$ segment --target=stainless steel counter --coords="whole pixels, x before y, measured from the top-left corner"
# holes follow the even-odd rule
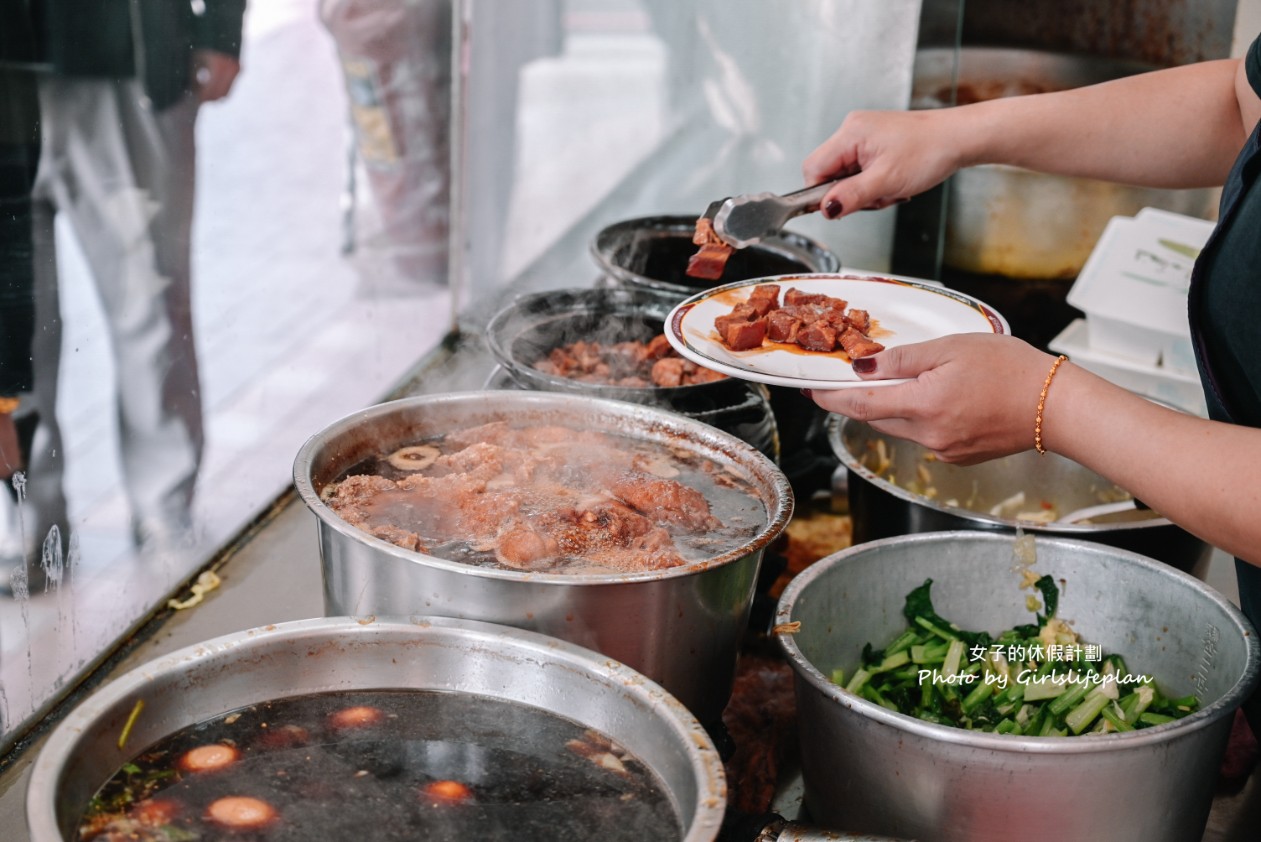
[[[94,676],[86,691],[157,656],[209,638],[265,624],[322,615],[323,609],[322,586],[314,517],[296,499],[282,508],[217,569],[223,583],[199,606],[161,618],[147,625],[124,653],[114,658],[99,676]],[[1254,770],[1246,785],[1235,793],[1218,795],[1203,842],[1255,842],[1261,832],[1261,772]],[[11,759],[0,774],[0,842],[28,842],[24,810],[25,789],[30,768],[43,736],[38,734],[16,759]],[[786,780],[775,807],[789,817],[799,806],[800,790],[799,779]]]

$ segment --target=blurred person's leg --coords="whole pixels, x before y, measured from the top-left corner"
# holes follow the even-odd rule
[[[57,526],[61,537],[69,534],[67,502],[63,487],[64,473],[64,447],[56,412],[62,335],[62,325],[54,235],[55,209],[38,182],[32,208],[32,245],[34,260],[35,322],[38,326],[32,341],[32,358],[34,365],[34,386],[32,398],[35,425],[28,464],[25,503],[19,510],[22,531],[28,557],[36,557],[52,527]]]
[[[156,114],[144,107],[137,82],[52,78],[40,85],[45,139],[38,189],[51,196],[59,212],[65,213],[86,256],[106,317],[114,354],[122,468],[137,540],[177,538],[190,527],[190,510],[204,439],[190,303],[190,242],[195,170],[194,131],[197,103],[192,96]],[[55,406],[55,379],[50,390],[37,377],[37,389]],[[55,273],[48,286],[56,288]]]
[[[35,76],[0,68],[0,396],[19,399],[20,404],[0,418],[7,441],[0,473],[6,492],[0,492],[0,589],[11,588],[11,577],[19,563],[26,569],[25,581],[30,592],[38,593],[43,587],[37,574],[40,565],[28,565],[27,547],[38,543],[34,537],[28,542],[24,531],[36,528],[30,522],[28,505],[17,506],[26,493],[24,476],[30,465],[31,441],[36,414],[32,388],[34,373],[31,357],[36,323],[34,281],[32,189],[39,157],[38,113]]]

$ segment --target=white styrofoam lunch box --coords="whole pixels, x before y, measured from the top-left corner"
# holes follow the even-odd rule
[[[1187,318],[1187,294],[1193,262],[1213,229],[1213,222],[1146,207],[1134,217],[1113,217],[1069,292],[1067,302],[1085,312],[1089,349],[1136,363],[1194,376],[1196,371]]]

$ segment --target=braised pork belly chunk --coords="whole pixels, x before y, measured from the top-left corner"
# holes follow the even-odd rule
[[[722,343],[731,350],[742,351],[763,347],[764,339],[774,343],[795,345],[806,351],[830,353],[840,349],[852,359],[873,355],[885,347],[867,335],[874,325],[867,310],[848,307],[848,301],[822,294],[805,293],[795,288],[784,290],[782,305],[780,300],[781,286],[776,284],[762,284],[752,288],[746,301],[736,304],[730,312],[717,317],[713,325]]]
[[[766,524],[765,505],[740,473],[681,446],[667,446],[627,436],[555,425],[519,426],[497,421],[397,449],[362,463],[322,491],[323,500],[347,522],[371,535],[405,549],[477,565],[546,572],[634,572],[664,569],[713,558],[744,544]],[[431,459],[397,459],[398,452],[431,447],[439,454]]]
[[[717,280],[721,278],[728,260],[735,249],[722,240],[713,229],[712,219],[702,216],[697,221],[692,241],[700,249],[690,258],[686,271],[686,276],[707,280]]]
[[[666,388],[700,384],[726,379],[725,375],[700,366],[679,356],[662,333],[647,342],[631,341],[614,342],[578,341],[554,348],[547,355],[532,364],[535,369],[546,374],[589,383],[635,388]]]

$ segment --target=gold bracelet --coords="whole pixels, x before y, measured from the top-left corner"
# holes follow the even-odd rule
[[[13,414],[19,407],[21,403],[19,397],[0,397],[0,414]]]
[[[1035,448],[1039,455],[1045,455],[1046,451],[1042,443],[1042,435],[1043,413],[1046,400],[1052,380],[1061,364],[1067,360],[1066,355],[1060,355],[1053,363],[1044,381],[1038,402],[1035,423]]]

